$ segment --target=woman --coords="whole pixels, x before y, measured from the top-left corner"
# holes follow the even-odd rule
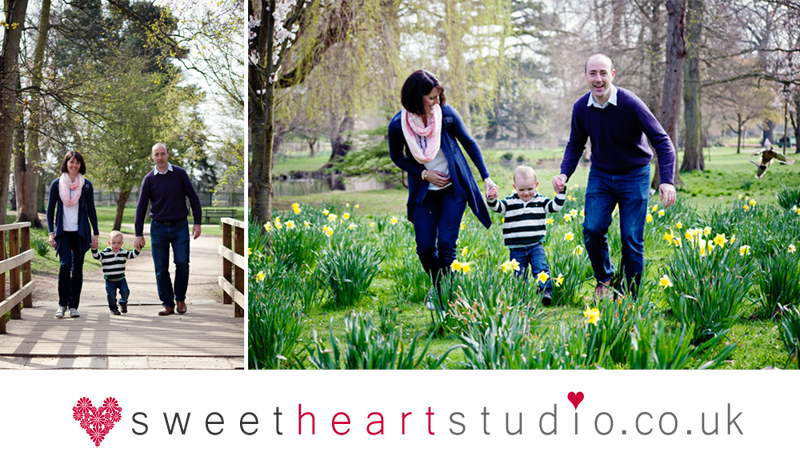
[[[61,177],[53,181],[50,187],[48,208],[46,213],[49,233],[49,240],[60,259],[60,265],[58,285],[59,305],[55,318],[63,318],[68,308],[70,317],[79,317],[78,309],[82,284],[82,271],[85,253],[90,248],[97,248],[99,235],[98,224],[93,198],[93,188],[91,182],[83,177],[86,172],[85,162],[81,154],[76,151],[68,151],[64,157],[61,168]]]
[[[480,191],[457,141],[461,143],[480,173],[487,191],[498,186],[491,180],[478,145],[466,129],[458,112],[446,103],[443,86],[433,74],[424,70],[417,70],[408,77],[401,90],[402,109],[391,120],[388,130],[390,155],[394,163],[408,174],[409,199],[407,203],[409,220],[414,224],[417,252],[424,269],[436,286],[442,273],[446,273],[456,258],[456,243],[463,214],[467,203],[484,227],[489,228],[491,221]],[[428,308],[434,308],[429,295]]]

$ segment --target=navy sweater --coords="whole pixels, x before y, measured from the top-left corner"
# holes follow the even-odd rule
[[[591,162],[593,167],[612,174],[622,174],[650,163],[653,155],[648,143],[648,138],[657,152],[661,183],[673,184],[676,158],[675,150],[669,137],[661,125],[644,103],[634,93],[618,87],[617,105],[609,105],[602,109],[587,105],[590,92],[584,95],[576,101],[573,107],[570,137],[561,166],[561,172],[569,177],[573,174],[586,145],[587,138],[591,138]]]
[[[135,215],[135,236],[142,236],[145,216],[148,204],[150,203],[150,216],[153,220],[164,223],[173,223],[185,220],[189,213],[186,202],[188,196],[194,217],[194,224],[201,224],[202,212],[199,198],[186,171],[178,166],[173,165],[173,170],[163,174],[155,174],[154,170],[149,172],[143,179]]]

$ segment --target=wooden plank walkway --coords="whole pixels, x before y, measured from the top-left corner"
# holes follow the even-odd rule
[[[161,307],[158,299],[152,258],[148,249],[135,259],[128,261],[126,275],[131,291],[128,313],[118,316],[109,314],[101,270],[85,271],[79,318],[54,319],[57,302],[56,282],[54,278],[34,278],[40,298],[45,287],[45,300],[34,301],[34,308],[23,309],[22,320],[12,320],[7,325],[8,334],[0,336],[0,369],[7,368],[41,369],[50,368],[133,369],[139,368],[190,369],[244,368],[244,318],[234,318],[233,305],[223,305],[217,279],[222,267],[216,247],[222,242],[220,237],[202,235],[199,239],[191,241],[190,282],[187,298],[188,311],[185,315],[157,316]],[[133,236],[126,236],[126,246],[132,245]],[[101,235],[101,250],[107,239]]]

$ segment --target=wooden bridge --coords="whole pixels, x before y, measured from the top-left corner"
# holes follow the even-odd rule
[[[78,318],[55,319],[54,314],[58,306],[57,275],[39,275],[31,280],[30,261],[34,254],[30,247],[28,223],[0,226],[0,251],[5,251],[5,238],[9,239],[10,259],[0,259],[0,281],[9,276],[9,298],[0,303],[0,321],[7,312],[12,311],[12,319],[0,327],[0,368],[45,369],[64,368],[119,369],[232,369],[244,367],[245,336],[242,310],[244,295],[228,282],[220,279],[243,276],[243,272],[233,273],[233,266],[245,263],[237,254],[244,251],[244,222],[226,219],[226,247],[222,247],[223,237],[203,235],[190,243],[190,281],[187,293],[187,313],[183,315],[158,316],[161,305],[158,299],[153,262],[149,248],[127,263],[126,278],[131,291],[127,314],[116,316],[109,313],[101,269],[84,268],[84,279]],[[219,284],[227,286],[224,303],[236,298],[234,305],[223,304],[223,293]],[[125,235],[125,247],[132,247],[133,235]],[[100,235],[100,249],[105,248],[107,236]],[[229,241],[235,237],[241,244],[234,247]],[[232,228],[235,232],[241,236],[231,236]],[[174,264],[170,272],[174,280]],[[87,251],[87,262],[92,256]],[[223,262],[228,271],[223,273]]]

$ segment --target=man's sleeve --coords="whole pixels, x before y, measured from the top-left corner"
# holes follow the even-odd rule
[[[149,201],[149,186],[147,183],[147,178],[145,175],[141,186],[135,214],[135,236],[143,236],[143,231],[144,221]]]
[[[585,149],[588,138],[588,134],[584,127],[578,111],[581,99],[574,104],[572,113],[570,138],[565,149],[564,158],[561,165],[561,173],[565,174],[569,178],[574,172]]]
[[[184,190],[186,195],[189,199],[190,204],[194,218],[194,224],[198,225],[201,224],[202,218],[202,209],[198,195],[192,184],[188,174],[188,172],[184,171],[185,175],[184,184]]]

